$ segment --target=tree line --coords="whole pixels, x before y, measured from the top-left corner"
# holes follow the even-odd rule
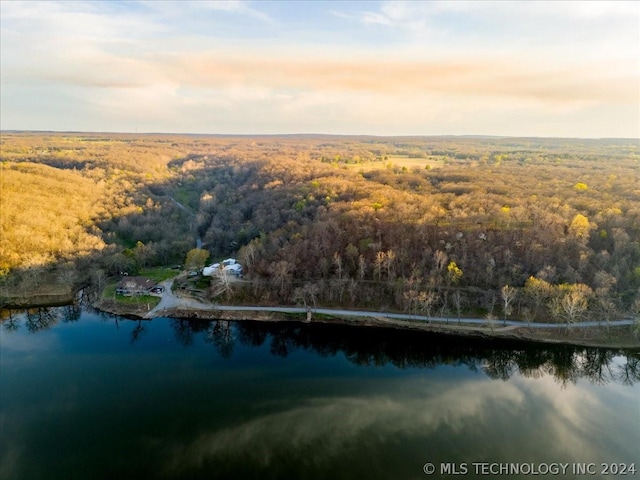
[[[306,325],[285,323],[171,319],[170,324],[177,342],[188,348],[199,337],[214,348],[225,358],[231,357],[237,345],[254,348],[267,346],[274,355],[285,357],[294,352],[304,350],[323,356],[334,356],[342,353],[350,362],[362,366],[382,366],[390,364],[400,368],[433,368],[443,365],[466,365],[469,369],[482,371],[491,378],[505,380],[516,374],[536,378],[548,374],[564,386],[583,378],[595,384],[618,383],[631,385],[640,381],[640,358],[637,353],[621,350],[576,347],[566,345],[540,346],[494,341],[473,341],[443,337],[437,342],[426,341],[435,334],[371,328],[367,335],[362,335],[359,327],[314,324]],[[34,333],[49,329],[62,322],[74,322],[80,318],[82,309],[78,304],[63,307],[34,308],[21,312],[4,311],[5,316],[1,318],[3,332],[9,335],[21,329]],[[140,320],[131,332],[131,342],[139,340],[147,327]],[[103,322],[113,322],[114,318],[104,314]]]
[[[225,292],[228,301],[341,305],[447,315],[481,314],[496,318],[516,317],[531,321],[606,319],[638,312],[640,293],[640,164],[637,140],[590,140],[436,137],[237,136],[85,135],[10,133],[2,136],[3,206],[1,273],[5,287],[36,288],[33,271],[56,272],[55,278],[107,277],[149,266],[182,263],[198,236],[213,259],[234,255],[242,260],[248,282]],[[212,284],[212,294],[222,290]]]

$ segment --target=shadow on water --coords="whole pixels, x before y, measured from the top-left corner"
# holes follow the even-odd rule
[[[151,329],[153,322],[168,321],[177,343],[185,347],[191,347],[196,343],[210,344],[223,359],[232,358],[236,346],[255,348],[268,344],[271,355],[283,357],[298,351],[310,352],[321,357],[343,356],[351,363],[360,366],[381,366],[392,365],[400,369],[415,368],[434,368],[445,365],[454,366],[466,366],[473,371],[482,371],[491,379],[507,380],[514,375],[535,378],[550,375],[561,385],[575,384],[579,379],[585,379],[594,384],[618,383],[630,385],[640,382],[640,352],[633,350],[581,347],[566,345],[553,345],[501,340],[469,339],[423,332],[411,332],[391,329],[369,328],[365,331],[360,327],[342,325],[304,324],[293,322],[273,322],[173,319],[133,320],[90,309],[87,296],[80,293],[75,304],[62,307],[37,308],[21,311],[4,310],[0,312],[1,330],[9,335],[22,327],[31,333],[51,328],[60,323],[76,322],[81,319],[83,312],[90,312],[104,322],[114,324],[117,329],[124,322],[136,322],[135,327],[130,330],[130,343],[135,344]]]

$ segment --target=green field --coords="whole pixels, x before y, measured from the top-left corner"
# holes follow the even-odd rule
[[[415,157],[408,155],[389,155],[386,160],[349,164],[344,164],[344,167],[352,170],[356,170],[360,172],[367,172],[386,169],[393,170],[411,170],[416,169],[425,170],[441,168],[444,166],[444,161],[447,157],[437,156],[430,156],[426,158],[422,157]]]
[[[139,276],[146,277],[157,282],[161,282],[168,279],[175,277],[179,272],[174,269],[166,267],[155,267],[151,268],[144,268],[139,271]]]
[[[125,296],[117,294],[115,292],[117,284],[113,283],[104,288],[101,296],[106,300],[112,300],[124,305],[147,305],[151,308],[155,307],[160,301],[160,297],[146,295],[138,296]]]

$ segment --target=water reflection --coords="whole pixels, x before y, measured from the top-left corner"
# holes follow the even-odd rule
[[[131,343],[134,343],[140,339],[146,331],[146,325],[144,324],[142,319],[139,319],[136,325],[131,332]]]
[[[382,366],[390,364],[400,368],[432,368],[443,365],[465,365],[473,371],[481,370],[492,379],[508,380],[515,374],[533,378],[550,375],[562,385],[575,383],[581,377],[597,384],[603,384],[613,381],[631,385],[640,379],[640,353],[598,348],[585,348],[565,345],[553,346],[496,341],[491,342],[390,330],[368,329],[364,331],[357,327],[279,323],[237,322],[234,330],[229,321],[170,320],[178,342],[186,346],[192,345],[194,335],[202,334],[208,343],[212,344],[223,358],[230,358],[235,342],[245,346],[258,347],[268,342],[271,354],[286,357],[290,353],[300,349],[314,352],[321,357],[332,356],[342,353],[352,363],[362,366]],[[620,356],[626,357],[626,363],[614,363],[614,359]]]
[[[177,319],[131,320],[81,309],[81,321],[73,324],[74,311],[62,309],[6,314],[2,319],[0,413],[0,479],[66,478],[74,471],[86,478],[278,478],[338,478],[353,479],[424,478],[421,467],[426,462],[632,462],[637,458],[640,354],[628,351],[471,340],[420,333],[315,324],[211,321]]]
[[[189,348],[198,337],[215,348],[221,357],[227,359],[232,357],[236,345],[256,348],[268,343],[270,354],[283,357],[300,350],[312,352],[321,357],[330,357],[342,354],[351,363],[361,366],[383,366],[391,364],[399,368],[433,368],[444,365],[457,366],[464,365],[472,371],[482,371],[492,379],[507,380],[516,374],[531,378],[540,378],[548,375],[561,385],[575,384],[582,377],[595,384],[614,382],[630,385],[640,381],[640,352],[616,349],[588,348],[565,345],[552,345],[456,338],[428,333],[345,326],[285,322],[277,323],[245,321],[241,322],[176,319],[158,320],[168,321],[178,344]],[[8,333],[16,332],[22,324],[31,333],[50,328],[60,322],[76,322],[87,307],[79,303],[71,306],[30,309],[21,314],[4,310],[2,317],[2,329]],[[138,342],[146,333],[152,322],[148,320],[131,320],[98,312],[92,312],[105,322],[113,322],[118,329],[121,322],[136,322],[130,333],[131,344]],[[613,362],[616,358],[625,360]]]
[[[60,322],[68,323],[77,321],[81,318],[83,311],[92,310],[91,306],[91,300],[88,293],[82,290],[77,295],[74,302],[68,305],[55,307],[36,307],[23,310],[16,310],[0,308],[0,321],[4,330],[8,332],[12,332],[18,329],[23,318],[27,318],[24,324],[27,330],[33,333],[50,328],[56,325]]]
[[[514,382],[465,381],[411,382],[396,385],[397,391],[383,395],[316,398],[239,422],[227,428],[217,428],[204,432],[187,442],[175,441],[162,442],[167,474],[174,475],[196,470],[213,471],[222,463],[233,471],[250,465],[252,469],[279,470],[314,471],[326,472],[338,464],[338,472],[354,469],[347,462],[367,458],[369,465],[357,465],[363,478],[418,478],[415,458],[437,462],[467,462],[474,461],[549,462],[552,458],[579,461],[622,461],[633,457],[634,448],[621,440],[638,438],[633,421],[622,424],[600,395],[583,386],[559,396],[560,387],[549,379],[536,380],[520,378]],[[403,452],[393,447],[416,442],[422,452]],[[632,406],[635,398],[630,394],[614,405]],[[398,458],[404,455],[406,462],[400,470]],[[376,452],[381,458],[371,458],[370,452]],[[385,454],[397,461],[386,461]]]
[[[177,342],[185,347],[189,347],[194,343],[194,339],[197,335],[201,335],[206,343],[213,345],[222,358],[229,358],[233,355],[234,346],[236,341],[232,322],[226,321],[200,321],[181,319],[169,319],[171,326],[175,333],[175,337]],[[244,335],[239,340],[241,344],[260,346],[262,342],[256,344],[248,340],[249,336]],[[266,332],[261,334],[263,339],[266,338]]]

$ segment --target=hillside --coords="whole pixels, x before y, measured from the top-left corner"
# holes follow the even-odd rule
[[[5,291],[33,289],[33,269],[58,272],[56,281],[104,277],[149,266],[181,263],[198,236],[214,258],[235,254],[244,263],[248,281],[229,294],[228,301],[341,305],[455,315],[466,312],[533,319],[574,321],[588,317],[606,319],[636,311],[640,302],[640,143],[636,140],[591,140],[442,137],[206,136],[6,133],[2,134],[2,248],[0,256]],[[59,275],[61,267],[74,274]]]

